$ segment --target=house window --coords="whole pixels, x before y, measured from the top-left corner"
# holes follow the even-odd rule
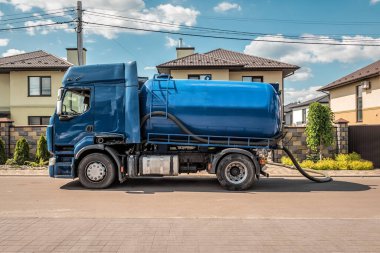
[[[242,79],[243,82],[263,82],[263,76],[243,76]]]
[[[302,123],[305,124],[306,122],[306,108],[304,109],[302,109]]]
[[[51,96],[51,77],[49,76],[45,77],[39,76],[29,76],[28,79],[28,96]]]
[[[357,122],[362,122],[363,120],[363,102],[362,97],[363,89],[361,85],[357,86],[357,97],[356,106],[357,118]]]
[[[50,116],[29,116],[28,119],[28,125],[49,125],[49,122]]]
[[[188,77],[188,79],[193,80],[212,80],[212,75],[210,74],[189,74]]]

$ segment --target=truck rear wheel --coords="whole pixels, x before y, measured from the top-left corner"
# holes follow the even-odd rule
[[[80,161],[78,168],[78,173],[79,179],[82,185],[87,188],[94,189],[103,189],[108,187],[115,181],[116,177],[116,169],[114,164],[111,158],[105,154],[99,153],[94,153],[86,156]]]
[[[253,163],[250,158],[244,155],[236,153],[237,154],[230,154],[226,156],[219,162],[217,170],[217,177],[219,182],[222,186],[228,190],[237,191],[246,190],[253,186],[255,179],[255,168]]]

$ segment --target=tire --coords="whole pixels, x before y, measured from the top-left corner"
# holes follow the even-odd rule
[[[255,174],[255,167],[251,159],[244,155],[236,153],[225,156],[219,163],[217,169],[217,177],[219,182],[221,186],[228,190],[233,191],[239,191],[246,190],[252,187],[255,182],[256,177]]]
[[[116,178],[116,167],[112,159],[108,156],[104,154],[100,153],[94,153],[86,156],[80,161],[78,168],[78,173],[79,179],[82,185],[87,188],[92,189],[103,189],[108,187],[115,182]]]

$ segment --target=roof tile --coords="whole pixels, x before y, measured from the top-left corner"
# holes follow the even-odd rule
[[[223,49],[218,49],[202,54],[198,54],[198,53],[187,56],[164,63],[157,66],[158,68],[173,67],[196,67],[203,66],[218,67],[223,66],[247,68],[259,68],[266,69],[270,68],[279,69],[298,69],[299,67],[295,65],[284,63],[270,59],[263,58],[232,51]]]
[[[0,69],[21,69],[26,68],[24,69],[37,68],[44,68],[48,69],[51,68],[55,68],[66,69],[73,65],[65,60],[40,50],[37,51],[11,56],[0,58]]]
[[[364,79],[370,76],[377,75],[375,74],[380,75],[380,60],[379,60],[375,62],[349,74],[335,81],[330,83],[323,87],[318,90],[322,91],[325,91],[341,86],[357,81]]]

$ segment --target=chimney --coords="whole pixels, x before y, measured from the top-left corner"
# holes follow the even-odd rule
[[[178,47],[176,49],[177,59],[180,58],[185,57],[187,56],[195,53],[195,48],[193,47],[184,47],[183,44],[183,40],[181,37],[179,40]]]
[[[66,48],[67,54],[67,61],[77,66],[78,66],[78,52],[77,48]],[[86,53],[87,51],[84,47],[83,49],[83,65],[86,65]]]

